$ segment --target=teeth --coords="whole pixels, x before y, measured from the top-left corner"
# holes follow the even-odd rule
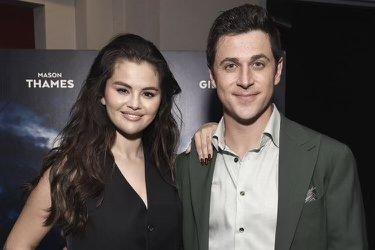
[[[131,114],[122,112],[123,115],[126,115],[132,117],[141,117],[141,115]]]
[[[134,121],[138,120],[143,116],[139,115],[131,114],[127,113],[123,113],[123,116],[130,120],[134,120]]]

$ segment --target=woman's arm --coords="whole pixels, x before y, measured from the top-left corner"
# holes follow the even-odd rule
[[[20,215],[12,229],[8,237],[4,246],[4,250],[24,250],[35,249],[43,238],[51,228],[53,226],[44,226],[44,222],[48,215],[48,210],[51,205],[50,185],[49,178],[49,168],[43,175],[38,184],[31,193],[27,200],[25,205]]]

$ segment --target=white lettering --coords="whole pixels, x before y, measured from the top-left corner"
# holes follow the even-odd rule
[[[67,88],[66,84],[67,80],[61,80],[60,83],[60,88]]]
[[[62,73],[50,72],[46,73],[37,73],[37,77],[40,78],[62,78]]]
[[[29,88],[74,88],[74,80],[72,79],[55,79],[57,80],[48,79],[42,80],[44,79],[25,79],[26,84],[28,89]],[[59,73],[38,73],[38,77],[45,78],[53,78],[58,77],[63,75]]]
[[[207,86],[207,82],[204,80],[203,80],[199,82],[199,86],[201,89],[205,89]]]
[[[33,83],[35,89],[37,87],[41,88],[42,87],[42,83],[41,80],[34,80],[34,85]]]
[[[51,78],[62,78],[62,73],[57,73],[53,72],[55,73],[48,73],[48,77]]]
[[[216,87],[214,83],[209,80],[208,81],[204,80],[203,80],[199,82],[199,87],[202,89],[215,89]]]
[[[42,86],[42,88],[50,88],[49,84],[47,80],[45,80]]]
[[[68,85],[68,88],[73,88],[74,86],[74,81],[73,80],[69,80],[67,81]]]
[[[52,79],[50,82],[50,87],[52,88],[57,87],[55,88],[59,88],[59,80],[53,81]]]
[[[28,83],[28,88],[31,88],[31,83],[34,81],[31,79],[26,79],[27,85]]]

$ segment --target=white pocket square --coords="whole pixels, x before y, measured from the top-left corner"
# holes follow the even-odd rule
[[[305,199],[305,203],[307,203],[313,201],[317,199],[317,194],[316,187],[311,187],[308,191]]]

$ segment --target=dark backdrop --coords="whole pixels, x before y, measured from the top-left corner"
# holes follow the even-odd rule
[[[368,237],[370,249],[375,249],[375,240],[372,236],[375,232],[375,196],[372,172],[373,160],[372,156],[374,139],[373,132],[374,127],[372,123],[374,95],[372,89],[374,83],[375,61],[375,8],[301,2],[286,0],[279,1],[271,0],[269,4],[270,12],[275,14],[281,22],[283,39],[287,56],[286,79],[287,84],[286,95],[286,115],[290,118],[341,141],[349,145],[356,157],[367,219]],[[280,5],[281,1],[285,5]]]

